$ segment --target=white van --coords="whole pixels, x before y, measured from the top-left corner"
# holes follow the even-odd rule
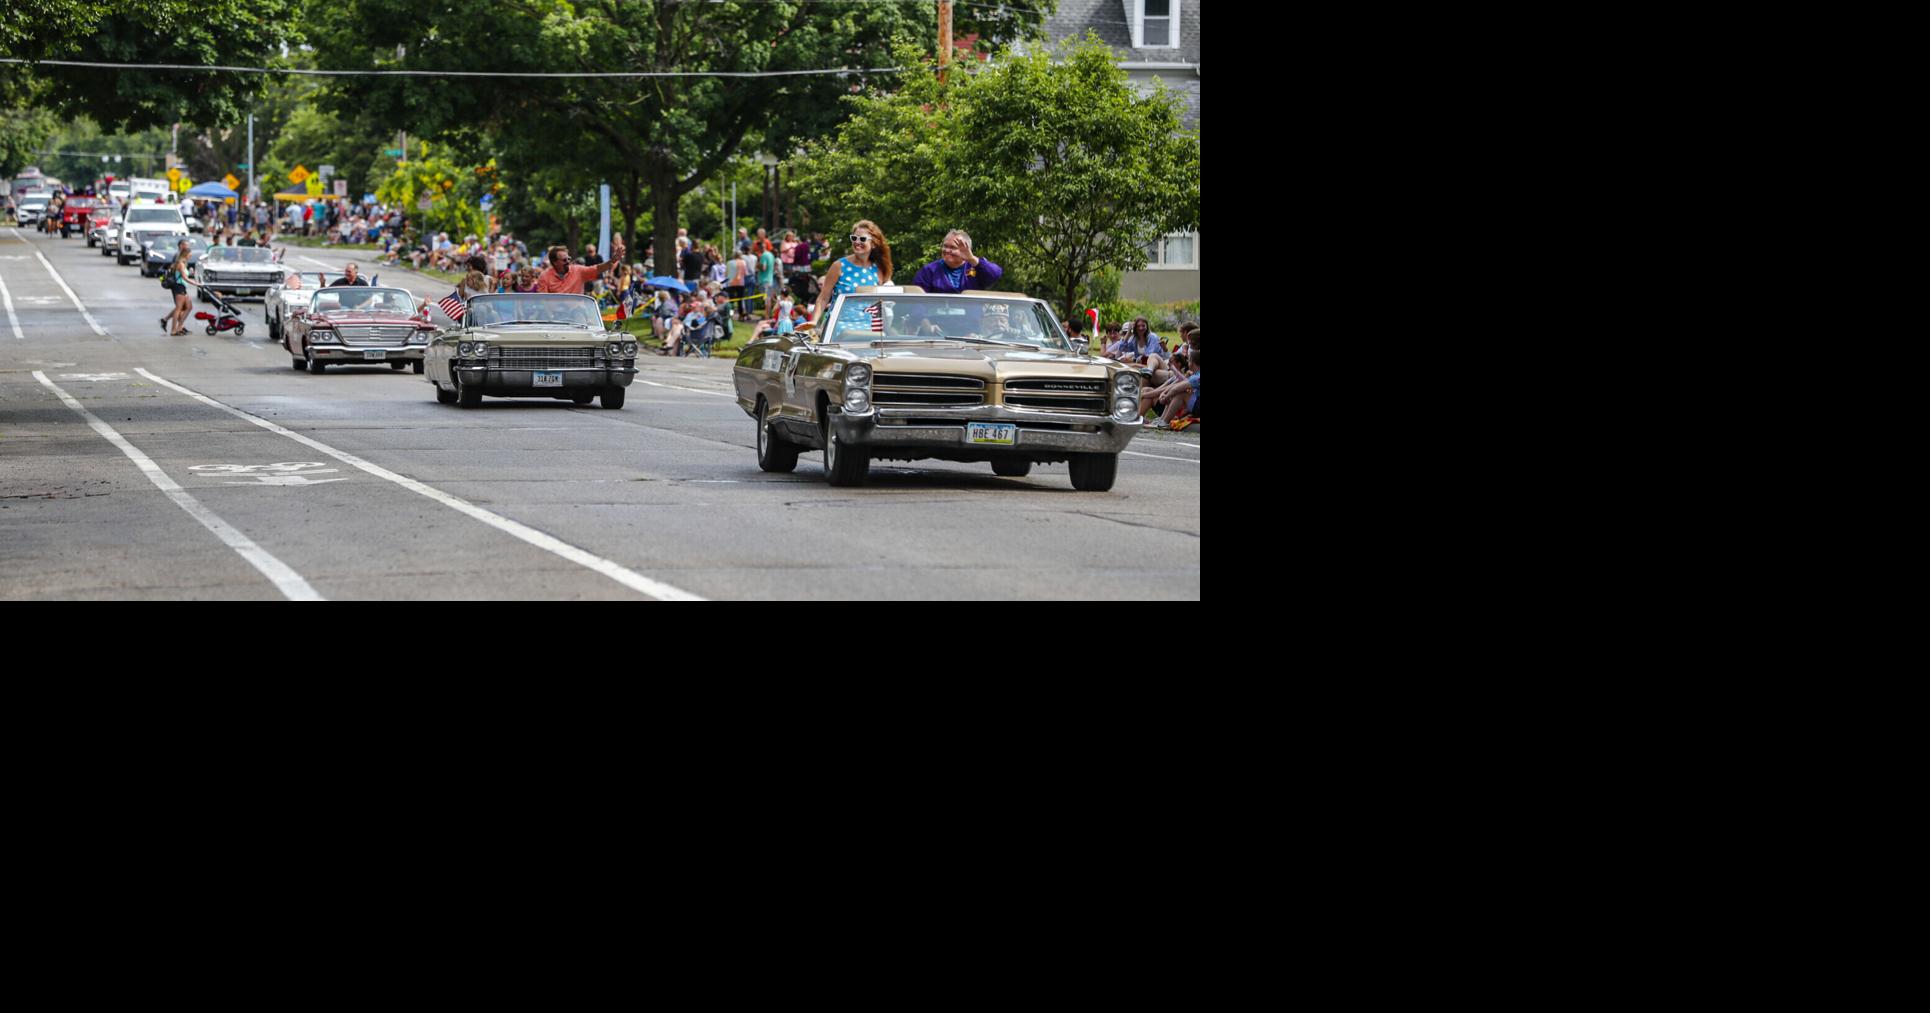
[[[161,242],[171,247],[179,238],[186,238],[189,233],[181,208],[177,205],[137,200],[129,203],[122,213],[119,223],[119,245],[116,254],[117,262],[123,266],[142,261],[147,247]]]

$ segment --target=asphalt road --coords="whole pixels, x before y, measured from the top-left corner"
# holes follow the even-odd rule
[[[875,463],[867,487],[835,490],[824,482],[820,453],[806,453],[793,475],[767,475],[756,468],[752,424],[730,395],[730,361],[649,358],[622,411],[549,401],[488,400],[476,411],[437,404],[425,379],[383,367],[335,367],[320,377],[292,371],[287,353],[269,342],[259,302],[240,303],[246,335],[165,337],[157,321],[170,299],[157,283],[72,239],[0,228],[0,599],[569,599],[1092,600],[1200,598],[1201,448],[1195,435],[1146,433],[1132,443],[1111,493],[1075,492],[1062,465],[1038,467],[1025,479],[996,478],[987,465]],[[288,246],[285,259],[300,270],[337,269],[350,259],[421,296],[442,297],[450,286],[350,255]]]

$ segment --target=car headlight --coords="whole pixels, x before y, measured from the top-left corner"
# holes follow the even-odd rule
[[[1137,373],[1123,370],[1115,375],[1114,380],[1115,394],[1120,397],[1130,397],[1137,398],[1140,393],[1140,378]]]
[[[409,338],[409,343],[414,344],[426,344],[428,340],[428,333],[418,331]]]
[[[626,341],[624,344],[624,354],[626,358],[634,358],[639,354],[640,348],[639,343],[634,341]]]
[[[871,369],[868,365],[860,364],[855,364],[848,367],[845,374],[845,382],[848,387],[853,385],[862,386],[868,386],[871,380]]]
[[[846,412],[855,413],[867,412],[870,406],[869,391],[864,387],[847,385],[845,389],[844,407]]]
[[[1140,402],[1137,398],[1121,397],[1116,400],[1113,407],[1114,415],[1123,420],[1129,420],[1137,417]]]
[[[311,332],[310,337],[310,341],[314,343],[338,343],[339,340],[334,331],[326,329],[318,329]]]
[[[472,353],[474,357],[483,358],[487,356],[488,352],[488,346],[486,342],[477,341],[473,345],[473,349]]]
[[[466,358],[473,354],[474,345],[470,342],[459,342],[458,347],[458,356]]]

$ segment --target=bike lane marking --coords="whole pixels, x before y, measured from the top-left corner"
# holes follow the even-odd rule
[[[81,416],[93,430],[117,448],[159,489],[181,508],[272,582],[286,598],[296,601],[323,601],[327,600],[298,573],[208,509],[165,473],[156,463],[65,391],[51,381],[43,371],[35,370],[32,374],[36,380],[54,392],[66,406]]]
[[[628,588],[659,600],[702,601],[700,596],[635,572],[615,562],[595,555],[577,546],[353,455],[223,403],[161,377],[144,368],[137,368],[136,372],[161,385],[262,428],[300,443],[373,476],[393,483],[466,515],[535,547],[596,572]]]

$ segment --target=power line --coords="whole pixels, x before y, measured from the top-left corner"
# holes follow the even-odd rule
[[[0,58],[0,64],[127,70],[154,70],[298,75],[303,76],[489,78],[588,79],[684,78],[693,77],[736,78],[761,78],[896,73],[908,70],[902,67],[856,68],[741,72],[709,71],[623,72],[522,72],[427,70],[334,70],[203,65],[114,63],[47,60],[34,61],[18,58]]]

